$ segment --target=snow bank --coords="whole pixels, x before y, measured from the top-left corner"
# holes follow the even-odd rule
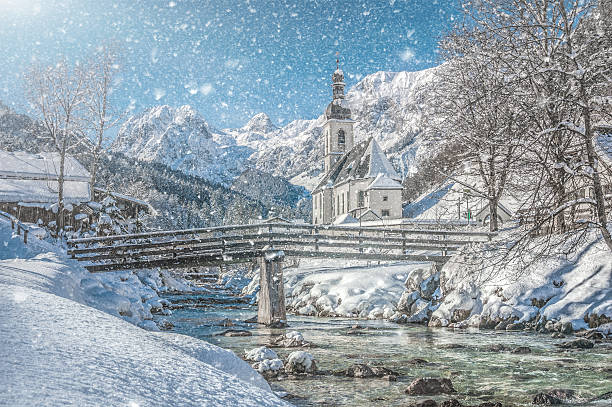
[[[0,350],[0,390],[7,405],[199,405],[215,406],[238,405],[262,406],[283,405],[269,390],[267,383],[248,366],[231,352],[191,337],[176,334],[147,332],[98,310],[49,293],[22,286],[0,284],[0,289],[11,294],[0,297],[0,306],[4,310],[0,316],[0,329],[4,343]]]
[[[589,321],[594,319],[603,320],[612,318],[612,255],[596,233],[592,232],[583,244],[567,258],[561,256],[540,260],[524,272],[514,263],[492,273],[485,272],[470,259],[462,255],[455,256],[442,270],[442,287],[444,298],[440,306],[432,315],[432,319],[445,320],[455,322],[477,315],[492,321],[499,321],[512,319],[519,323],[533,320],[540,317],[563,323],[570,323],[575,330],[589,327]],[[525,252],[522,260],[527,260],[531,254]]]
[[[156,292],[130,272],[91,274],[46,242],[35,239],[24,245],[20,237],[12,235],[9,225],[0,220],[0,289],[6,295],[0,296],[0,334],[3,344],[0,348],[0,392],[6,405],[193,405],[224,406],[229,404],[259,406],[286,405],[273,394],[265,380],[232,352],[191,337],[169,333],[148,332],[133,325],[157,329],[150,317],[150,308],[160,305]]]
[[[383,265],[357,266],[350,267],[352,263],[344,261],[322,260],[305,261],[296,269],[285,269],[285,289],[288,306],[297,313],[305,315],[359,317],[372,319],[387,318],[394,314],[398,302],[404,290],[404,282],[412,269],[423,266],[418,263],[410,263]]]

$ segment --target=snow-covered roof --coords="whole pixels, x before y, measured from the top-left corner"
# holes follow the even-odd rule
[[[397,181],[389,177],[385,174],[379,173],[376,177],[374,181],[368,186],[367,190],[382,189],[386,190],[391,189],[403,189],[402,185]]]
[[[372,221],[382,220],[382,218],[373,211],[374,210],[369,209],[359,216],[359,219],[363,221],[374,220]]]
[[[372,138],[368,148],[365,153],[367,157],[368,153],[370,159],[369,166],[368,177],[375,177],[381,174],[391,179],[401,181],[401,177],[397,173],[375,139]]]
[[[24,152],[11,152],[0,150],[0,162],[2,165],[0,168],[0,178],[31,179],[53,179],[57,180],[59,176],[60,158],[60,154],[53,152],[45,152],[37,154],[32,154]],[[64,180],[88,181],[90,176],[87,170],[72,156],[66,156],[64,168]]]
[[[399,183],[401,179],[374,138],[371,137],[366,140],[356,145],[342,156],[338,160],[330,170],[321,180],[313,192],[315,192],[326,187],[331,182],[334,186],[349,180],[360,179],[374,179],[381,175]]]
[[[347,213],[339,216],[335,219],[333,223],[334,225],[349,224],[358,223],[359,221],[358,219]]]
[[[484,214],[488,214],[489,212],[490,206],[487,204],[482,207],[474,216],[474,217],[478,218]],[[512,217],[514,216],[512,212],[506,207],[503,204],[498,202],[498,210],[503,211],[507,216]]]
[[[156,214],[157,212],[149,203],[143,200],[130,196],[111,191],[108,191],[102,188],[98,187],[94,187],[94,191],[97,193],[110,195],[112,197],[121,201],[126,201],[139,206],[146,208],[150,214]]]
[[[57,201],[60,157],[59,153],[47,153],[31,154],[23,152],[9,152],[0,150],[0,162],[2,166],[0,170],[0,202],[29,202],[52,203]],[[75,203],[86,202],[90,200],[89,173],[74,157],[66,156],[64,170],[64,197],[65,203]]]

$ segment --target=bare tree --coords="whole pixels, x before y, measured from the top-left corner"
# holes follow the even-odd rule
[[[58,179],[58,197],[57,230],[62,233],[64,225],[64,197],[65,163],[67,153],[79,144],[76,135],[79,131],[78,115],[82,112],[83,104],[86,93],[85,78],[79,66],[70,66],[65,59],[54,65],[48,67],[37,64],[30,67],[24,75],[26,94],[28,100],[42,124],[52,145],[59,154],[60,161]]]
[[[599,229],[604,240],[612,251],[612,239],[608,230],[604,196],[595,142],[594,122],[609,114],[610,104],[601,102],[609,99],[609,94],[612,66],[610,62],[610,41],[602,41],[602,33],[609,32],[609,20],[600,16],[606,7],[597,8],[595,1],[573,0],[483,0],[476,2],[465,2],[464,9],[468,28],[459,36],[470,45],[475,45],[478,53],[495,56],[496,70],[501,70],[509,80],[501,93],[493,83],[489,90],[501,95],[514,96],[515,105],[524,115],[521,124],[524,130],[521,176],[529,212],[541,213],[535,226],[539,229],[562,232],[577,228],[572,215],[579,205],[592,205],[596,216],[590,223]],[[593,197],[576,196],[584,187],[592,191]],[[490,108],[479,106],[490,114],[498,103],[494,100]],[[486,47],[491,38],[498,45],[493,48]],[[488,39],[483,48],[481,38]],[[510,89],[516,83],[521,86]]]
[[[439,126],[446,138],[450,137],[465,146],[464,161],[469,164],[465,169],[466,174],[477,176],[484,188],[483,198],[488,201],[490,231],[498,231],[498,206],[504,193],[512,165],[520,151],[519,147],[522,140],[522,129],[520,125],[523,114],[519,104],[515,102],[516,91],[520,83],[499,56],[503,45],[496,36],[468,25],[458,25],[441,43],[442,52],[448,61],[446,69],[437,70],[438,81],[433,93],[438,102],[436,106],[437,114],[441,119]]]
[[[100,157],[104,150],[105,133],[118,123],[122,116],[114,107],[112,101],[113,86],[119,69],[116,46],[110,45],[103,45],[96,53],[86,68],[86,82],[87,96],[85,100],[86,113],[84,117],[91,146],[90,180],[91,196],[94,197],[94,189]]]

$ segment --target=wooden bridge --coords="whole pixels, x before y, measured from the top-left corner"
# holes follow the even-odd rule
[[[85,238],[68,241],[68,254],[80,262],[91,272],[156,268],[174,268],[217,265],[260,261],[260,296],[258,321],[267,324],[286,320],[282,279],[282,262],[285,257],[314,258],[332,258],[385,261],[427,261],[442,264],[448,260],[451,254],[466,244],[490,241],[495,234],[487,232],[448,230],[401,229],[342,226],[318,226],[304,224],[266,223],[267,224],[240,225]]]

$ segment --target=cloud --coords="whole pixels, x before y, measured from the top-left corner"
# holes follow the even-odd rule
[[[400,53],[400,58],[405,62],[409,62],[413,60],[415,56],[415,54],[413,50],[409,47],[408,46],[405,50]]]

